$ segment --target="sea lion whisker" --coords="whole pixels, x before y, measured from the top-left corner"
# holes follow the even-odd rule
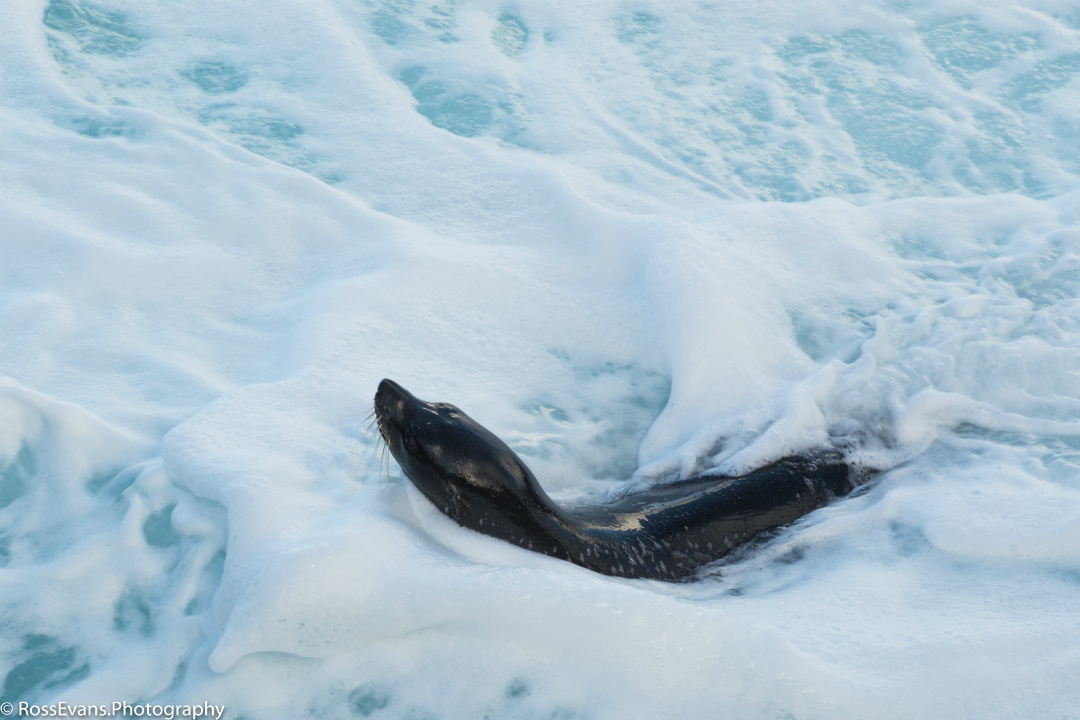
[[[364,447],[360,457],[357,461],[353,468],[353,475],[357,474],[360,468],[368,458],[373,446],[377,445],[381,442],[385,442],[380,430],[376,429],[378,419],[374,410],[361,422],[367,422],[361,431],[360,436],[356,440],[356,444],[363,443]],[[369,461],[365,473],[370,470],[370,463]],[[360,481],[363,482],[362,476]]]
[[[363,457],[366,461],[363,477],[366,479],[370,474],[373,462],[386,448],[385,440],[381,435],[366,445]],[[380,474],[381,472],[381,458],[380,460]]]

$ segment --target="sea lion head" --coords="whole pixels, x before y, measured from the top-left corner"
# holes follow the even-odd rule
[[[392,380],[384,379],[379,385],[374,402],[379,431],[404,473],[433,504],[460,524],[478,531],[501,536],[527,546],[539,521],[552,514],[552,504],[529,469],[503,441],[452,404],[423,402]]]

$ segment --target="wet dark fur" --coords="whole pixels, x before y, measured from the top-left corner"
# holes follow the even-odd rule
[[[601,573],[631,578],[682,579],[762,532],[791,522],[853,490],[852,472],[838,452],[829,451],[813,456],[790,456],[740,477],[704,476],[634,494],[614,503],[580,508],[562,508],[551,500],[522,461],[505,443],[453,405],[420,401],[391,380],[382,380],[374,400],[379,431],[405,474],[434,505],[461,525],[526,548],[575,563]]]

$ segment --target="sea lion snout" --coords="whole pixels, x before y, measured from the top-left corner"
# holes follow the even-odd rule
[[[377,415],[380,419],[391,419],[398,423],[402,421],[406,405],[412,402],[418,402],[414,396],[397,383],[389,379],[383,379],[379,385],[375,397],[375,408]]]

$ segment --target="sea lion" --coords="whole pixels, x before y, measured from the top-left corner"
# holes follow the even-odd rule
[[[422,402],[392,380],[383,379],[373,401],[379,432],[406,476],[437,508],[464,527],[609,575],[672,581],[689,578],[698,567],[720,558],[758,534],[793,521],[853,490],[853,471],[837,451],[824,451],[815,455],[787,457],[740,477],[702,476],[637,493],[612,503],[586,507],[562,508],[550,499],[526,465],[503,441],[451,404]]]

